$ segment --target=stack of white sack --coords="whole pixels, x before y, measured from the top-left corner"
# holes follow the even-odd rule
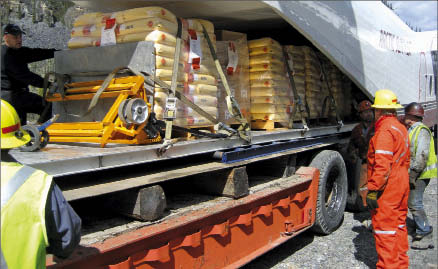
[[[336,66],[328,60],[325,56],[321,54],[321,59],[323,59],[325,71],[327,76],[328,84],[330,88],[332,94],[335,100],[336,106],[335,110],[330,110],[329,112],[329,116],[334,117],[336,116],[336,110],[339,115],[343,114],[342,113],[342,103],[344,98],[342,90],[342,74]]]
[[[68,43],[68,48],[76,48],[94,46],[102,46],[120,43],[144,41],[151,41],[157,44],[167,46],[175,46],[177,29],[177,21],[176,16],[166,9],[159,7],[144,7],[109,13],[90,13],[79,16],[75,21],[71,33],[71,38]],[[173,49],[168,48],[168,55]]]
[[[154,42],[156,62],[156,72],[155,76],[170,85],[172,77],[178,25],[176,16],[166,9],[159,7],[143,7],[111,13],[90,13],[80,16],[75,20],[74,27],[71,32],[71,38],[68,44],[70,49],[93,46],[103,46],[121,43],[147,41]],[[177,80],[178,84],[178,90],[214,117],[218,117],[217,98],[217,74],[213,59],[209,50],[207,42],[202,32],[202,25],[204,25],[215,48],[216,39],[214,33],[214,27],[212,23],[205,20],[191,19],[181,19],[182,25],[182,41]],[[185,105],[178,101],[177,118],[174,123],[184,126],[208,125],[212,123],[201,116]],[[156,113],[158,118],[162,120],[168,91],[157,86],[155,89],[153,109]]]
[[[340,70],[324,55],[322,53],[318,53],[318,54],[324,65],[325,70],[329,86],[336,103],[336,107],[337,111],[341,118],[349,114],[351,106],[351,80],[344,76]],[[336,110],[331,110],[329,115],[332,117],[336,116]]]
[[[342,74],[341,85],[342,92],[341,103],[337,105],[340,105],[342,110],[342,115],[344,119],[349,116],[352,115],[352,109],[353,105],[352,100],[352,83],[351,81],[346,75]]]
[[[206,39],[204,36],[202,26],[204,26],[213,44],[214,49],[216,49],[216,41],[213,24],[209,21],[197,19],[183,20],[188,38],[184,45],[184,52],[187,56],[179,63],[178,80],[178,85],[177,90],[181,92],[193,102],[206,112],[216,118],[218,117],[218,102],[217,97],[218,93],[217,82],[217,71]],[[188,127],[207,126],[214,124],[202,116],[185,104],[178,100],[177,105],[176,117],[174,124]],[[156,87],[155,91],[154,110],[160,119],[162,120],[168,95],[167,91]],[[168,65],[162,65],[159,63],[163,59],[157,59],[157,67],[156,76],[170,85],[172,76],[173,63],[173,59],[165,59]]]
[[[223,70],[232,94],[238,103],[243,116],[249,123],[250,119],[250,97],[249,74],[249,58],[246,34],[223,30],[218,32],[217,50],[217,54],[222,70]],[[227,94],[222,82],[219,86],[218,102],[219,104],[219,120],[227,124],[235,124],[239,123],[230,113],[227,107],[226,98]]]
[[[288,57],[287,62],[292,73],[296,89],[299,96],[303,105],[306,106],[306,99],[305,76],[305,64],[304,53],[303,51],[304,47],[302,46],[287,45],[285,48]],[[293,120],[297,120],[301,119],[301,115],[297,112],[296,112]],[[307,115],[304,111],[304,116],[307,117]]]
[[[322,117],[322,107],[324,99],[328,94],[327,87],[323,83],[321,74],[321,70],[320,66],[319,61],[315,52],[312,48],[308,47],[303,47],[304,56],[305,62],[305,75],[306,97],[306,101],[310,111],[310,119],[314,119]]]

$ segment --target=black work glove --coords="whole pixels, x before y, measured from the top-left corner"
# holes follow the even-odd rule
[[[409,179],[410,189],[415,189],[416,187],[416,181],[418,177],[418,174],[420,173],[417,173],[411,170],[409,174]]]
[[[367,205],[370,210],[377,209],[379,206],[377,201],[378,199],[381,195],[381,191],[369,191],[366,198]]]

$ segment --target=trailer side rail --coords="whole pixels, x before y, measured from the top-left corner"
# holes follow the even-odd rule
[[[46,264],[51,268],[192,268],[236,268],[245,264],[312,226],[315,220],[316,199],[318,190],[319,171],[314,168],[300,168],[294,176],[281,179],[281,184],[275,184],[240,199],[218,203],[210,207],[188,212],[153,225],[144,227],[87,247],[80,247],[69,259],[58,262],[49,257]]]

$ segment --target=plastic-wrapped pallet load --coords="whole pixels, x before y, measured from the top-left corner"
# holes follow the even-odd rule
[[[170,85],[172,77],[175,50],[176,44],[177,22],[176,16],[166,9],[159,7],[143,7],[111,13],[91,13],[80,16],[75,20],[74,27],[71,32],[71,38],[68,44],[70,49],[91,46],[100,46],[131,42],[148,41],[154,42],[156,58],[156,77],[166,82]],[[204,36],[202,25],[206,28],[210,38],[215,46],[216,39],[214,33],[214,25],[210,22],[205,20],[191,19],[186,20],[182,19],[182,43],[177,80],[178,84],[177,90],[181,91],[196,104],[215,117],[218,115],[217,100],[217,77],[216,68],[208,46],[207,40]],[[189,107],[178,101],[177,117],[174,124],[185,126],[211,125],[212,123],[195,112]],[[155,93],[154,110],[157,114],[157,118],[162,119],[167,95],[167,91],[156,86]]]
[[[293,103],[292,90],[286,75],[285,63],[281,45],[276,41],[270,38],[259,39],[248,41],[250,64],[249,63],[251,94],[251,105],[250,109],[252,122],[252,128],[269,129],[275,128],[275,123],[279,124],[284,127],[288,126]]]
[[[341,101],[342,107],[342,112],[343,118],[345,118],[352,114],[352,83],[351,81],[346,75],[342,74],[341,84],[342,94],[342,103]]]
[[[68,48],[72,49],[81,47],[100,46],[100,38],[101,32],[104,27],[105,20],[109,18],[109,14],[97,12],[90,13],[84,14],[76,18],[73,24],[73,27],[71,31],[71,37],[68,43]]]
[[[222,30],[218,32],[217,50],[217,55],[228,82],[231,91],[240,107],[241,112],[248,122],[250,122],[250,97],[249,74],[249,59],[246,34]],[[236,124],[239,122],[234,119],[228,110],[225,98],[226,98],[226,92],[222,82],[219,86],[218,98],[219,108],[219,120],[227,124]]]
[[[303,47],[305,66],[305,76],[306,98],[306,102],[309,109],[310,119],[316,119],[322,117],[322,107],[324,100],[324,98],[328,96],[328,91],[321,79],[321,71],[319,61],[316,54],[314,50],[309,47]]]
[[[345,102],[343,93],[342,88],[342,74],[336,66],[324,55],[318,52],[318,56],[321,60],[321,61],[324,66],[325,72],[327,77],[327,81],[336,104],[336,110],[329,110],[327,106],[326,111],[328,111],[330,117],[336,117],[336,111],[342,119],[343,113],[343,103]],[[324,81],[325,84],[324,87],[327,88],[327,83]]]
[[[284,47],[288,56],[288,60],[287,64],[289,64],[290,69],[292,73],[297,91],[297,92],[304,106],[306,103],[306,99],[305,76],[305,62],[303,48],[302,46],[297,46],[289,45]],[[294,116],[294,120],[301,120],[301,115],[297,112]],[[304,113],[304,117],[308,117],[306,113]]]
[[[216,47],[216,39],[214,33],[214,27],[212,23],[205,20],[189,19],[185,21],[187,28],[187,34],[189,37],[187,44],[187,57],[184,62],[180,64],[179,74],[181,75],[182,80],[178,79],[179,83],[177,90],[182,92],[189,99],[205,111],[216,118],[218,117],[218,101],[217,74],[215,65],[206,39],[202,31],[204,26],[212,42],[214,47]],[[177,105],[176,119],[173,121],[176,125],[188,127],[205,126],[214,125],[189,107],[178,100]],[[154,110],[160,119],[164,110],[167,95],[165,92],[156,89]],[[172,74],[172,70],[168,69],[164,74],[163,80],[169,80],[168,84],[170,84]]]
[[[100,46],[120,43],[142,41],[151,41],[167,45],[174,45],[177,28],[177,23],[175,15],[163,8],[159,7],[143,7],[111,13],[92,13],[81,15],[75,20],[71,34],[71,38],[68,43],[68,48],[75,48],[93,46]]]

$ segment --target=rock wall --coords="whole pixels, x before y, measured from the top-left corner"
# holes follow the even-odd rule
[[[69,39],[71,27],[75,18],[87,11],[73,5],[72,1],[46,0],[0,0],[0,21],[2,26],[8,23],[14,23],[21,27],[26,34],[23,37],[23,46],[35,48],[55,48],[60,50],[67,49],[67,43]],[[30,70],[42,76],[49,72],[54,72],[54,59],[32,63],[29,66]],[[42,94],[42,89],[30,87],[31,91],[37,93]]]
[[[23,45],[30,47],[50,48],[63,49],[67,48],[67,42],[69,38],[71,26],[75,17],[85,12],[81,8],[75,7],[71,1],[45,0],[0,0],[0,4],[1,8],[0,12],[1,24],[13,23],[18,25],[27,33],[23,37]]]

